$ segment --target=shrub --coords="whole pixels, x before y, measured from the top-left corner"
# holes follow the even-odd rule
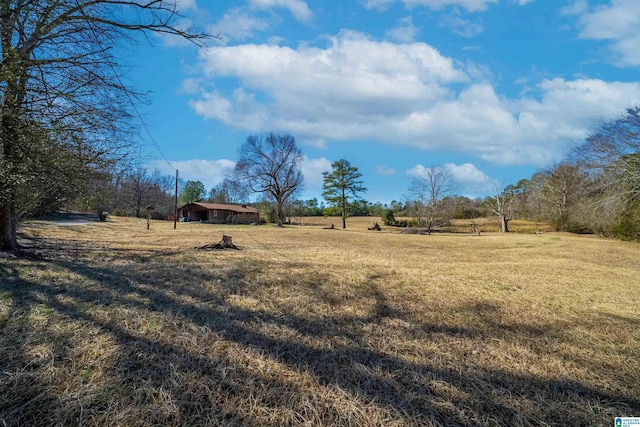
[[[271,206],[262,206],[260,209],[260,216],[261,222],[264,221],[264,223],[276,223],[277,221],[277,212],[275,208]]]
[[[151,212],[151,219],[156,220],[165,220],[167,217],[167,215],[160,211],[157,211],[155,210]]]
[[[477,218],[481,216],[481,212],[477,209],[472,207],[467,207],[465,208],[456,209],[453,213],[452,216],[453,219],[473,219]]]
[[[640,240],[640,214],[638,214],[636,209],[630,209],[618,217],[616,223],[611,228],[611,233],[618,238],[625,241],[629,241]]]
[[[409,222],[406,220],[398,220],[395,222],[395,226],[400,227],[407,227],[409,226]]]
[[[389,226],[395,226],[396,222],[393,211],[390,209],[386,209],[388,210],[384,210],[381,219],[384,225]]]

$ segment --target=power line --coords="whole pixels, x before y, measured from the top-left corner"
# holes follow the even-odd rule
[[[78,5],[80,12],[88,24],[90,29],[108,64],[136,114],[147,133],[150,139],[162,157],[172,169],[174,169],[176,173],[175,182],[175,195],[174,218],[174,231],[177,226],[177,218],[178,208],[177,204],[178,194],[178,169],[173,166],[173,165],[167,158],[156,142],[131,97],[129,92],[126,88],[106,51],[102,45],[98,36],[92,24],[92,21],[88,19],[82,7],[78,4],[78,0],[76,0],[76,4]]]
[[[102,45],[98,36],[92,24],[94,24],[87,17],[82,6],[78,4],[78,0],[76,0],[76,4],[77,4],[81,13],[86,20],[92,33],[104,56],[106,61],[113,73],[123,91],[150,139],[162,157],[172,169],[177,171],[177,169],[166,157],[154,138],[136,106],[129,92],[126,88],[110,58],[106,51]]]

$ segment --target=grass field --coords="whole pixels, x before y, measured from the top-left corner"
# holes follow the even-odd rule
[[[27,222],[21,229],[22,255],[0,257],[0,426],[88,426],[305,425],[316,426],[485,425],[489,426],[612,425],[615,416],[640,416],[640,244],[558,233],[533,234],[539,225],[521,224],[523,233],[440,233],[428,236],[400,234],[398,229],[365,230],[375,219],[350,218],[347,230],[322,228],[339,219],[306,219],[301,227],[214,226],[205,224],[153,222],[149,231],[144,220],[111,217],[107,222],[60,226],[41,221]],[[231,235],[241,251],[196,251],[193,247],[220,241],[223,233]]]

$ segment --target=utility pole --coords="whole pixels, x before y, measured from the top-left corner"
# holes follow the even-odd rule
[[[176,168],[175,192],[174,207],[174,230],[176,229],[177,225],[178,204],[178,171]]]

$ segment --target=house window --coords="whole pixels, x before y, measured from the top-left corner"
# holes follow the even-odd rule
[[[218,216],[217,211],[218,210],[213,210],[213,216],[216,217]]]

